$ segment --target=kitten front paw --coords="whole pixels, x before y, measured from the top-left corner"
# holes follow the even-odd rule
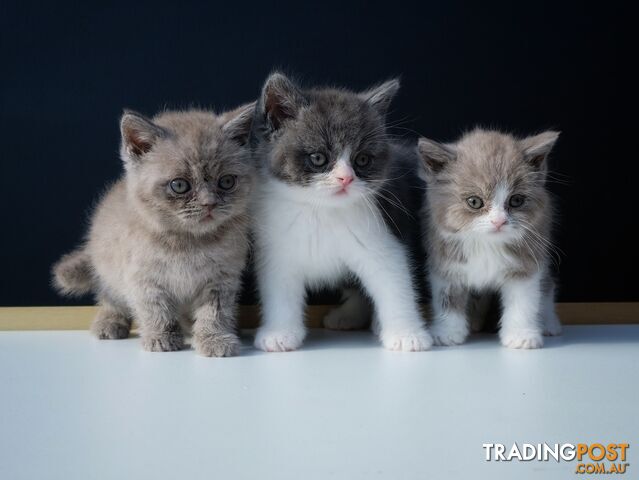
[[[259,329],[256,336],[254,344],[256,348],[268,352],[282,352],[297,350],[302,344],[306,333],[304,329],[283,329],[279,330],[269,329],[270,330]]]
[[[198,354],[208,357],[225,357],[234,356],[239,354],[241,344],[239,339],[236,334],[228,333],[229,334],[224,334],[200,336],[194,336],[193,341],[193,346]]]
[[[509,348],[518,349],[535,349],[543,347],[543,338],[540,332],[532,330],[511,330],[509,331],[500,331],[499,335],[502,345]]]
[[[459,345],[465,342],[469,334],[469,330],[467,324],[459,324],[444,322],[433,324],[430,330],[435,345],[442,346],[446,346]]]
[[[387,349],[395,351],[413,352],[426,350],[430,349],[433,344],[433,339],[427,330],[421,328],[411,331],[400,331],[382,332],[380,336],[383,346]]]
[[[91,324],[90,330],[97,338],[102,340],[107,339],[123,339],[128,337],[129,335],[131,323],[129,319],[117,313],[111,312],[107,313],[98,313],[98,315]]]
[[[177,351],[184,348],[184,339],[182,334],[173,332],[169,333],[164,333],[159,335],[143,336],[141,340],[143,349],[152,352],[158,352]]]

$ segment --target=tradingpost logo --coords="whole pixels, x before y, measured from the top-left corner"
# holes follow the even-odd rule
[[[497,443],[486,443],[482,445],[485,451],[485,461],[508,462],[514,461],[523,462],[549,461],[564,462],[576,462],[574,474],[626,474],[630,465],[626,460],[629,447],[629,443],[576,443],[553,444],[541,443],[536,444],[524,443],[520,444],[514,443],[509,446]]]

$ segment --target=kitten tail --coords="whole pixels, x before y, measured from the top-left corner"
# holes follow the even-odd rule
[[[53,280],[53,285],[62,295],[77,296],[88,293],[92,290],[94,284],[90,259],[88,253],[83,249],[79,249],[63,256],[52,268]]]

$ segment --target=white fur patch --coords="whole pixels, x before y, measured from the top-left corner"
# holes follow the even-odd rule
[[[312,187],[291,186],[267,177],[255,202],[257,274],[263,309],[263,324],[256,339],[256,346],[265,350],[297,349],[302,339],[306,287],[336,286],[348,273],[357,276],[373,300],[380,325],[380,337],[387,348],[410,351],[428,349],[433,342],[425,329],[417,305],[405,249],[388,229],[374,204],[364,195],[329,200]]]
[[[518,280],[511,280],[503,285],[501,289],[503,308],[500,331],[499,335],[503,345],[512,348],[538,348],[543,345],[542,328],[540,324],[541,286],[541,273],[538,272],[529,278]]]
[[[337,159],[333,171],[337,177],[341,176],[343,174],[350,175],[354,177],[356,176],[354,171],[351,165],[350,159],[351,153],[351,149],[347,146],[342,152]]]
[[[497,222],[504,223],[508,221],[508,215],[506,209],[506,205],[509,195],[509,189],[504,185],[500,183],[495,190],[491,203],[491,207],[487,215],[490,223]]]
[[[502,242],[490,241],[484,238],[487,234],[479,235],[469,234],[462,238],[463,251],[467,259],[466,263],[459,263],[453,264],[448,268],[462,277],[470,287],[479,290],[498,287],[503,284],[505,271],[513,266],[517,265],[517,260],[504,249]]]

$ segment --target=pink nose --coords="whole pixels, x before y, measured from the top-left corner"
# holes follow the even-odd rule
[[[502,217],[499,218],[490,220],[492,221],[491,222],[495,227],[498,230],[507,222],[506,218]]]
[[[349,175],[345,175],[342,177],[338,177],[338,179],[344,188],[345,187],[347,186],[354,181],[353,176]]]

